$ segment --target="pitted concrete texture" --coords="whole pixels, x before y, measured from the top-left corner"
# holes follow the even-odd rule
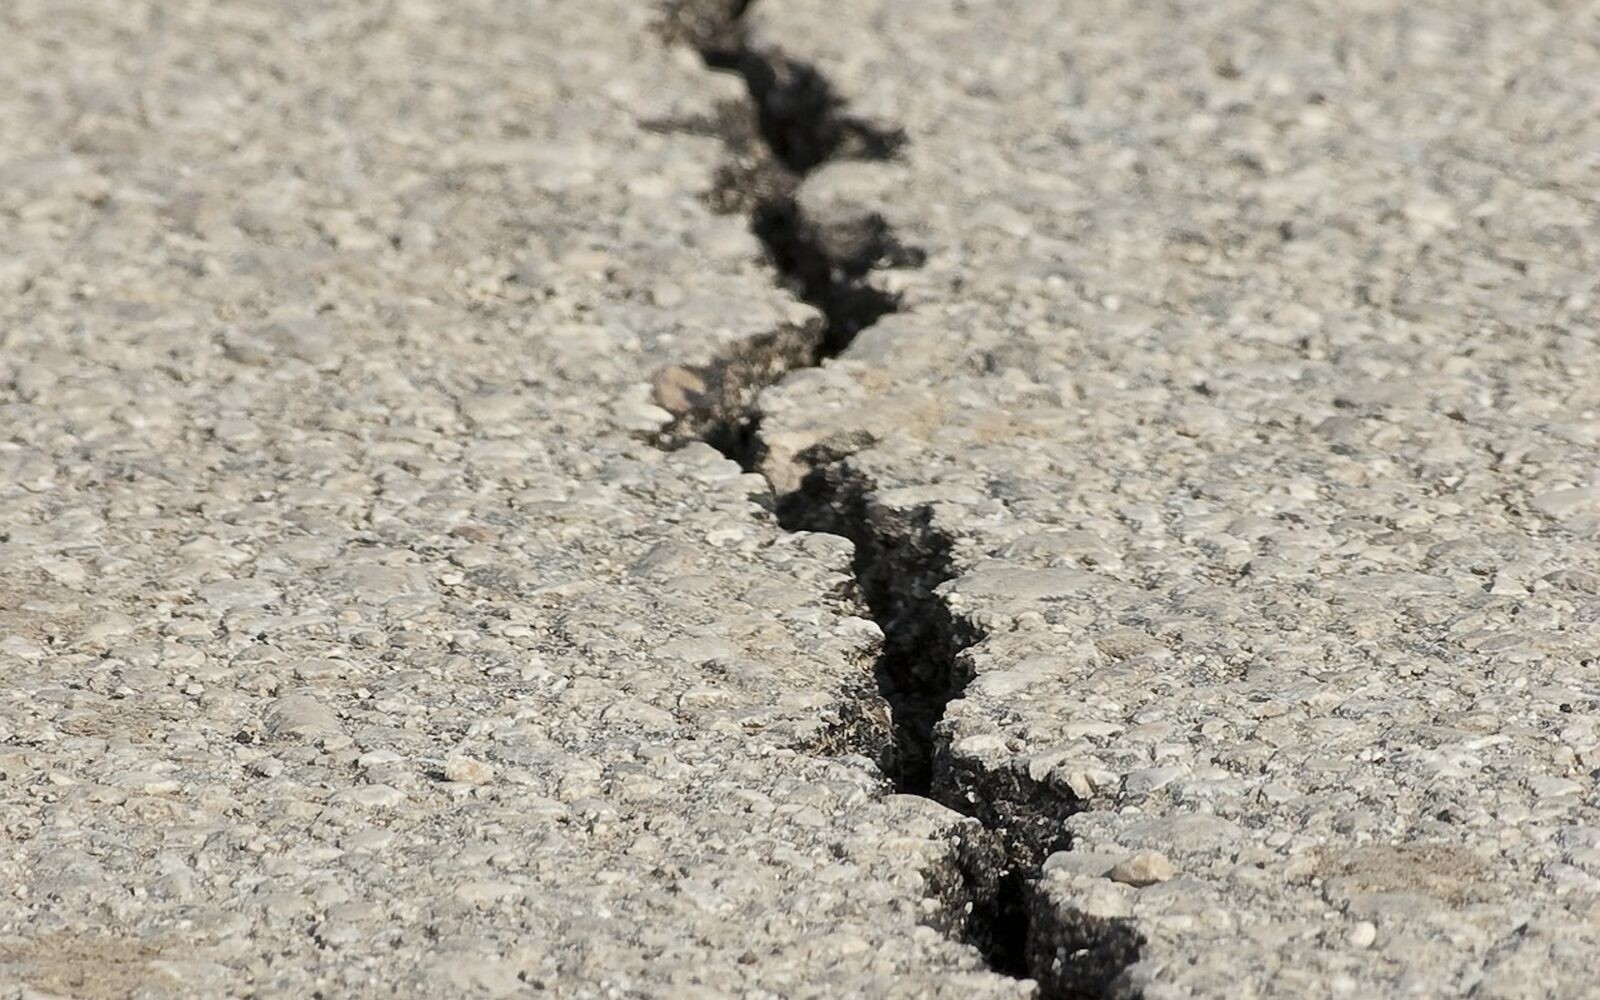
[[[0,9],[0,997],[724,996],[1021,996],[1026,987],[984,971],[979,955],[934,928],[961,924],[962,891],[980,856],[976,824],[918,798],[895,797],[865,754],[886,722],[871,678],[880,632],[853,601],[847,541],[782,531],[755,500],[767,487],[703,445],[666,454],[641,437],[668,417],[649,402],[651,374],[815,313],[773,284],[744,225],[704,207],[721,146],[661,124],[709,117],[743,91],[655,36],[652,9],[637,3],[13,2]]]
[[[902,306],[825,367],[795,374],[759,399],[764,468],[806,508],[854,508],[862,531],[948,543],[950,573],[937,598],[981,637],[951,664],[966,686],[936,729],[934,792],[1050,857],[1032,896],[1031,967],[1046,993],[1157,997],[1594,995],[1600,928],[1600,349],[1594,110],[1600,103],[1597,9],[1581,4],[1111,3],[794,0],[755,7],[750,37],[818,67],[857,114],[902,126],[910,140],[894,164],[830,164],[807,178],[798,202],[825,225],[875,212],[927,259],[922,269],[885,269],[872,280],[903,293]],[[1073,814],[1040,834],[1041,809]]]
[[[1600,929],[1600,227],[1593,121],[1600,99],[1600,8],[1556,1],[1063,4],[1054,0],[600,0],[143,2],[11,0],[0,22],[0,997],[1199,997],[1594,996]]]

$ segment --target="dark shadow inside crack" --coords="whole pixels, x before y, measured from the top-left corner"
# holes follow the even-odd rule
[[[965,653],[984,637],[974,622],[954,613],[937,588],[955,576],[952,539],[934,526],[930,509],[892,510],[872,502],[878,488],[849,465],[848,457],[820,448],[799,457],[810,469],[798,490],[777,499],[776,514],[786,530],[822,531],[850,538],[854,546],[853,572],[861,598],[886,637],[876,668],[880,692],[891,711],[891,741],[880,757],[880,766],[899,792],[926,797],[979,822],[994,849],[970,853],[965,863],[964,917],[959,924],[959,935],[982,952],[991,971],[1039,981],[1042,1000],[1108,995],[1121,972],[1137,959],[1144,942],[1127,921],[1097,921],[1053,907],[1036,892],[1042,867],[1048,856],[1072,847],[1065,822],[1085,806],[1077,796],[1017,767],[987,767],[953,752],[937,728],[951,703],[962,697],[975,672]]]
[[[934,590],[952,576],[949,539],[929,529],[925,515],[918,524],[874,524],[867,491],[856,481],[838,474],[840,466],[808,454],[813,466],[797,491],[779,498],[776,515],[786,530],[827,532],[849,538],[854,546],[853,569],[863,601],[886,637],[877,668],[881,692],[891,708],[894,740],[880,763],[898,791],[928,797],[933,789],[934,729],[949,703],[965,685],[958,654],[979,638],[972,629],[954,618]]]
[[[796,196],[804,175],[832,159],[888,159],[904,146],[905,134],[852,117],[826,77],[809,64],[749,45],[742,19],[752,0],[671,0],[662,7],[661,32],[670,41],[693,46],[710,69],[736,74],[744,83],[748,102],[722,105],[710,121],[652,123],[650,127],[719,135],[726,151],[706,200],[719,212],[745,215],[781,285],[821,313],[823,323],[808,351],[779,351],[783,364],[748,364],[749,349],[741,344],[697,371],[709,391],[656,399],[676,417],[661,439],[668,446],[694,439],[706,440],[748,469],[754,469],[752,417],[731,418],[728,398],[752,401],[759,390],[793,369],[814,366],[846,349],[858,333],[900,308],[899,296],[872,283],[873,273],[884,268],[921,266],[925,255],[899,241],[884,218],[874,213],[824,225],[806,216]],[[782,329],[762,339],[793,340]]]
[[[936,589],[955,575],[951,538],[933,528],[930,510],[894,514],[871,504],[873,486],[848,471],[842,456],[819,452],[799,456],[811,469],[796,492],[773,499],[781,527],[843,535],[856,545],[853,568],[858,594],[885,637],[874,670],[878,695],[889,707],[888,736],[875,721],[866,684],[827,738],[845,752],[876,751],[879,766],[898,792],[926,797],[980,822],[986,844],[958,846],[957,883],[938,891],[954,915],[945,928],[976,947],[997,974],[1038,978],[1044,999],[1104,993],[1117,973],[1137,957],[1138,944],[1114,927],[1092,935],[1063,927],[1035,890],[1043,860],[1067,845],[1063,820],[1081,806],[1078,801],[1016,772],[990,773],[961,765],[937,739],[939,721],[972,678],[964,652],[983,636],[972,622],[954,615]],[[736,345],[706,366],[669,366],[656,376],[655,397],[675,418],[657,440],[664,448],[704,440],[749,471],[760,472],[764,455],[757,395],[795,369],[817,366],[845,350],[860,332],[901,307],[900,297],[872,283],[875,271],[923,264],[923,253],[900,242],[882,216],[871,213],[823,225],[806,215],[797,196],[803,177],[829,160],[845,158],[880,160],[894,156],[905,144],[905,134],[852,117],[824,74],[804,62],[750,46],[742,18],[754,0],[667,0],[661,29],[668,40],[696,48],[708,68],[739,75],[749,103],[721,107],[711,122],[669,123],[663,127],[719,135],[726,153],[706,200],[719,212],[745,215],[781,285],[822,314],[820,322],[784,326]]]
[[[752,214],[752,229],[786,284],[798,298],[816,307],[826,320],[818,361],[839,355],[860,332],[901,307],[899,297],[876,286],[867,279],[873,271],[884,267],[915,266],[923,262],[919,252],[903,247],[891,235],[886,221],[874,214],[827,232],[807,220],[792,196],[762,200]]]
[[[777,516],[787,530],[821,531],[846,536],[854,545],[853,570],[864,602],[886,638],[876,668],[880,693],[890,708],[891,740],[878,761],[898,792],[926,797],[980,821],[996,846],[995,860],[983,855],[967,873],[971,890],[961,935],[982,953],[992,971],[1019,978],[1028,976],[1032,883],[1045,854],[1064,845],[1058,837],[1034,849],[1019,840],[1022,825],[1011,820],[965,782],[951,780],[935,732],[950,702],[959,697],[972,677],[961,654],[982,637],[974,625],[953,615],[936,588],[954,576],[951,539],[931,527],[931,513],[924,508],[905,516],[871,506],[872,486],[848,474],[835,455],[817,453],[801,457],[812,466],[799,490],[778,499]],[[1043,831],[1029,826],[1026,833],[1037,836]]]
[[[670,365],[656,371],[651,391],[656,402],[675,416],[673,422],[658,435],[657,443],[669,448],[699,439],[740,464],[746,471],[757,471],[759,460],[754,412],[755,398],[760,389],[777,381],[787,372],[814,365],[826,336],[822,321],[785,325],[770,332],[738,342],[709,364],[697,366]]]
[[[1024,959],[1030,975],[1038,981],[1041,1000],[1137,995],[1118,988],[1118,982],[1125,970],[1139,960],[1146,941],[1129,920],[1098,917],[1053,905],[1044,898],[1032,902],[1033,913]]]
[[[765,149],[783,169],[798,177],[833,159],[888,159],[906,143],[904,133],[897,129],[887,129],[846,113],[844,103],[824,74],[811,65],[776,52],[757,49],[748,43],[743,18],[754,0],[673,0],[663,5],[662,33],[667,39],[694,47],[710,69],[737,74],[745,85],[755,123]]]

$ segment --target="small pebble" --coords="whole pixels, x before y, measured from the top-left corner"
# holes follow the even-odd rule
[[[1347,942],[1353,947],[1360,949],[1369,948],[1377,939],[1377,929],[1375,924],[1369,921],[1358,921],[1351,927],[1346,936]]]
[[[450,781],[482,786],[492,780],[494,772],[492,766],[469,757],[457,755],[447,759],[444,768],[444,777]]]
[[[1140,888],[1169,880],[1178,874],[1178,869],[1161,852],[1145,851],[1134,854],[1111,869],[1108,876],[1111,880]]]

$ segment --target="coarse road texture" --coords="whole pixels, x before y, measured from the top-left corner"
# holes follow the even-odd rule
[[[473,0],[12,0],[0,6],[0,998],[522,996],[601,997],[1570,997],[1600,994],[1600,151],[1600,6],[1559,0],[1077,3],[1054,0]]]

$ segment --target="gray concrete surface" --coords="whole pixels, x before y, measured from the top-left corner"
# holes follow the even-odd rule
[[[1033,900],[1033,971],[1047,988],[1149,996],[1595,996],[1600,920],[1599,674],[1600,491],[1595,108],[1600,107],[1600,62],[1593,5],[985,3],[880,0],[847,6],[799,0],[754,9],[754,41],[817,65],[857,113],[897,124],[912,138],[894,163],[828,164],[806,180],[799,202],[822,228],[875,212],[927,261],[874,276],[904,302],[826,367],[796,375],[760,399],[763,460],[774,479],[885,545],[951,549],[937,597],[968,635],[949,667],[966,686],[935,730],[934,794],[985,817],[1032,853],[1053,851]]]
[[[646,126],[707,115],[742,91],[657,37],[649,8],[629,3],[49,3],[0,8],[0,789],[0,997],[147,997],[1020,995],[929,923],[961,921],[929,887],[953,873],[967,821],[920,799],[895,798],[858,746],[882,723],[871,680],[878,630],[852,602],[848,542],[783,532],[751,497],[766,487],[703,445],[668,454],[639,437],[667,417],[647,401],[653,371],[810,313],[771,283],[744,225],[701,204],[721,150],[716,140]]]
[[[0,11],[0,997],[1594,996],[1600,931],[1600,391],[1597,370],[1599,11],[1577,3],[1064,4],[1045,0],[760,0],[736,21],[733,2],[148,2],[13,0]]]

